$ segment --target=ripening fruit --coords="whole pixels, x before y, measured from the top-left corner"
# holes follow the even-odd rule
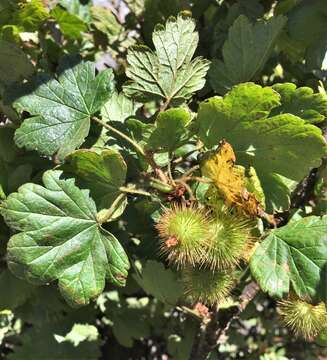
[[[319,334],[327,323],[327,313],[325,304],[322,302],[316,305],[309,304],[299,299],[289,300],[281,301],[278,306],[279,312],[283,323],[293,331],[297,336],[301,336],[309,341]]]
[[[216,210],[210,214],[204,210],[195,206],[189,207],[176,205],[169,209],[165,210],[157,226],[161,240],[161,252],[166,255],[169,261],[174,263],[179,267],[184,267],[187,265],[209,268],[212,270],[220,270],[230,268],[235,266],[253,243],[251,234],[252,226],[251,221],[238,214],[233,214],[227,209],[222,209]]]
[[[167,255],[168,260],[182,267],[188,264],[194,266],[200,262],[204,257],[204,249],[203,245],[208,239],[209,234],[208,230],[210,222],[204,210],[192,206],[190,207],[175,205],[171,209],[166,208],[157,226],[161,240],[161,252]]]
[[[204,268],[186,268],[182,274],[182,280],[184,287],[185,294],[191,298],[193,302],[200,302],[209,305],[213,305],[225,300],[234,284],[234,277],[232,272],[220,271],[214,271]]]
[[[227,210],[215,211],[214,217],[210,225],[209,231],[212,232],[206,245],[206,256],[203,262],[203,265],[212,269],[224,269],[232,267],[237,264],[242,257],[248,252],[253,244],[253,238],[251,235],[251,231],[253,227],[251,221],[238,214],[233,214]]]

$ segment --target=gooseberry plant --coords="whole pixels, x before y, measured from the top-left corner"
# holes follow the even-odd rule
[[[227,1],[203,4],[191,0],[186,8],[193,8],[196,20],[189,11],[163,13],[154,29],[149,14],[161,5],[137,5],[127,1],[132,19],[123,26],[108,9],[76,3],[76,9],[64,1],[47,7],[39,0],[18,3],[8,1],[0,14],[8,23],[1,27],[0,48],[1,121],[0,132],[0,207],[1,219],[0,315],[8,322],[0,338],[6,345],[2,355],[14,360],[27,357],[35,338],[49,337],[49,343],[36,342],[48,359],[101,358],[108,350],[101,350],[110,328],[121,346],[132,347],[134,341],[142,341],[160,338],[156,349],[177,359],[206,359],[223,353],[228,336],[232,342],[236,324],[251,305],[264,298],[272,304],[280,325],[311,343],[327,345],[327,235],[326,196],[326,144],[324,132],[327,101],[321,72],[319,88],[304,86],[304,79],[294,81],[288,60],[278,62],[280,52],[295,62],[291,55],[305,58],[308,45],[293,41],[298,47],[296,55],[284,44],[292,42],[293,31],[287,32],[288,14],[294,23],[305,7],[284,1],[268,10],[257,0],[246,6],[240,1],[228,6]],[[107,67],[101,70],[93,60],[90,48],[105,38],[110,54],[122,64],[119,72]],[[203,26],[203,33],[210,32],[209,19],[215,24],[215,46],[206,51],[200,47],[197,26]],[[140,20],[144,30],[152,29],[152,38],[133,38]],[[117,352],[117,358],[145,356],[149,348],[140,355]],[[310,11],[327,10],[321,1]],[[94,35],[94,41],[83,39],[82,32]],[[282,67],[291,74],[280,75]],[[9,341],[19,334],[19,342]],[[93,48],[93,56],[102,52]]]

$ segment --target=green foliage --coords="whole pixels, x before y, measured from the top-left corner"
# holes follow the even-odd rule
[[[61,173],[57,171],[47,171],[42,178],[46,188],[33,184],[26,184],[20,188],[18,193],[11,194],[1,207],[1,212],[7,223],[13,228],[21,232],[13,236],[8,243],[8,264],[11,270],[18,276],[23,276],[29,280],[46,283],[58,279],[61,292],[68,301],[81,305],[87,303],[104,289],[105,277],[120,286],[124,285],[129,265],[126,254],[116,238],[109,232],[103,229],[97,221],[95,204],[89,197],[87,192],[78,189],[72,180],[60,180]]]
[[[25,53],[21,50],[14,44],[8,42],[4,40],[0,40],[1,53],[0,54],[0,86],[8,85],[11,83],[17,82],[32,75],[33,73],[33,67]],[[7,67],[7,63],[12,62],[16,65],[15,66],[12,71],[8,71]]]
[[[104,150],[99,154],[90,150],[77,150],[69,155],[66,159],[66,163],[64,169],[71,173],[76,175],[81,186],[90,190],[91,195],[98,205],[98,209],[105,209],[111,206],[114,201],[118,196],[120,192],[120,187],[124,185],[127,169],[123,158],[117,151],[111,150]]]
[[[73,59],[66,58],[61,65],[59,80],[51,79],[48,75],[43,74],[35,78],[32,87],[23,91],[27,94],[20,96],[15,102],[16,109],[27,111],[34,116],[24,121],[21,127],[16,131],[15,140],[18,146],[24,146],[29,149],[36,150],[45,155],[51,155],[58,151],[58,157],[63,158],[76,148],[80,146],[89,132],[90,124],[90,116],[97,112],[109,97],[114,85],[113,75],[110,69],[96,76],[94,64],[89,62],[76,64]]]
[[[186,143],[190,136],[189,132],[187,128],[191,121],[191,116],[190,112],[185,109],[182,108],[178,109],[170,109],[166,111],[159,114],[156,121],[156,126],[149,138],[147,144],[153,151],[165,151],[171,153],[179,147]]]
[[[282,16],[275,17],[266,22],[259,22],[254,25],[242,14],[234,23],[230,28],[228,38],[224,44],[222,51],[224,62],[217,60],[213,62],[209,76],[212,87],[217,92],[223,94],[237,84],[251,80],[261,71],[272,52],[277,38],[286,22],[286,18]]]
[[[263,290],[268,292],[271,296],[275,296],[281,298],[289,293],[291,289],[302,299],[319,299],[326,301],[327,291],[325,277],[327,253],[327,245],[325,236],[327,227],[327,216],[321,218],[312,216],[289,224],[279,229],[274,230],[270,234],[260,245],[252,257],[250,262],[251,270]]]
[[[120,93],[114,92],[107,102],[102,106],[101,111],[102,116],[104,120],[108,121],[112,121],[123,122],[127,119],[132,116],[136,113],[137,109],[141,107],[141,104],[134,101],[133,99],[126,96],[122,92]]]
[[[167,105],[171,102],[175,104],[188,100],[193,94],[204,86],[206,73],[207,73],[209,62],[199,57],[192,59],[198,43],[198,34],[194,31],[195,27],[194,19],[180,15],[176,18],[171,18],[167,21],[166,26],[158,25],[155,30],[152,38],[156,51],[154,54],[150,48],[142,46],[135,47],[129,50],[127,61],[129,65],[126,70],[126,74],[133,82],[124,87],[125,94],[129,96],[133,96],[142,100],[148,100],[163,99]]]
[[[0,359],[142,359],[307,359],[326,358],[327,250],[326,122],[327,110],[327,9],[325,0],[218,0],[136,0],[113,1],[59,0],[0,0]]]
[[[68,12],[68,11],[61,7],[57,5],[51,12],[51,16],[55,19],[59,26],[61,31],[66,38],[78,39],[82,38],[82,32],[86,32],[87,28],[86,24],[77,16]]]
[[[169,269],[164,268],[163,264],[159,263],[155,261],[148,261],[145,265],[142,271],[141,275],[135,275],[135,278],[138,283],[144,290],[148,294],[155,296],[159,300],[168,304],[173,305],[177,302],[179,298],[182,294],[181,291],[181,287],[178,282],[176,275]],[[160,278],[160,282],[158,282],[157,278]]]
[[[300,117],[308,123],[315,124],[323,121],[327,112],[327,97],[322,94],[316,93],[315,95],[312,89],[308,87],[304,87],[296,88],[296,85],[291,83],[286,83],[282,84],[275,84],[272,88],[276,91],[281,95],[281,106],[274,109],[273,111],[276,113],[288,113],[293,114]]]
[[[280,176],[298,182],[313,168],[319,166],[321,157],[326,154],[326,144],[321,134],[321,130],[309,124],[297,116],[288,113],[273,116],[269,116],[271,110],[280,105],[280,98],[277,93],[268,87],[263,88],[252,83],[247,83],[237,86],[223,98],[214,97],[200,104],[198,116],[198,133],[201,140],[209,147],[217,145],[220,140],[225,139],[233,145],[239,163],[245,166],[254,166],[266,195],[267,207],[269,211],[273,209],[280,210],[287,209],[289,205],[290,186],[281,181]],[[300,161],[302,166],[297,166]]]

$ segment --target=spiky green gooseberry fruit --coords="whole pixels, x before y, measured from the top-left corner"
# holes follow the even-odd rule
[[[278,311],[281,317],[282,322],[295,333],[296,336],[301,336],[307,340],[311,340],[319,334],[327,324],[327,313],[325,304],[322,302],[316,305],[313,305],[299,299],[292,299],[279,302],[278,307]]]
[[[229,294],[234,284],[234,280],[233,272],[229,271],[213,271],[207,268],[196,268],[188,267],[182,273],[182,279],[185,295],[190,297],[193,302],[200,302],[209,305],[217,304],[225,300]]]
[[[175,205],[170,209],[165,209],[163,214],[157,226],[161,240],[161,252],[166,255],[169,261],[174,263],[179,267],[184,267],[187,265],[203,267],[207,267],[213,270],[218,270],[230,268],[237,264],[242,256],[249,250],[249,245],[253,243],[251,235],[252,225],[249,220],[244,218],[240,215],[234,215],[230,211],[225,209],[215,211],[210,214],[205,210],[194,205],[190,207]]]
[[[203,244],[210,235],[208,231],[210,221],[206,213],[203,209],[194,206],[188,207],[180,205],[173,205],[171,209],[166,207],[156,227],[159,233],[161,240],[161,244],[160,248],[162,254],[166,255],[168,260],[174,263],[179,267],[183,267],[187,264],[194,266],[200,262],[201,262],[205,255]]]
[[[248,219],[239,214],[234,214],[229,210],[214,211],[213,219],[210,224],[209,229],[211,236],[209,236],[206,245],[205,257],[203,260],[203,265],[212,269],[225,269],[230,268],[238,264],[241,258],[247,255],[254,243],[254,238],[251,234],[251,230],[253,229],[253,223]]]

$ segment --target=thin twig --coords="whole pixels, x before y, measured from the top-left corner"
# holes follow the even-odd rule
[[[213,181],[209,179],[201,177],[195,176],[189,176],[187,177],[181,177],[181,181],[182,180],[185,182],[190,181],[194,180],[192,181],[197,181],[202,183],[211,184]]]
[[[119,194],[110,207],[110,208],[103,212],[98,214],[97,217],[97,222],[100,224],[102,224],[108,221],[112,216],[118,207],[124,199],[126,196],[126,194],[124,193],[120,193],[122,194]]]
[[[108,124],[104,122],[96,117],[92,117],[92,120],[96,122],[102,126],[118,135],[125,140],[131,144],[142,156],[146,157],[146,155],[142,147],[138,145],[135,141],[125,134]]]
[[[201,167],[198,165],[196,165],[192,167],[183,174],[183,179],[184,177],[186,178],[195,171],[199,169]]]
[[[171,162],[172,155],[169,151],[168,158],[168,163],[167,167],[168,175],[170,181],[173,186],[175,186],[176,185],[174,179],[172,175]]]
[[[230,327],[231,323],[240,316],[241,313],[257,294],[259,290],[259,286],[255,282],[251,282],[244,288],[240,297],[240,302],[238,306],[231,309],[231,313],[227,319],[220,319],[220,311],[215,307],[213,307],[209,321],[206,320],[200,327],[200,332],[198,337],[195,341],[193,345],[190,359],[205,360],[209,355],[217,346],[225,341],[226,337],[226,333]]]
[[[141,189],[137,189],[132,187],[121,187],[118,189],[122,192],[132,194],[144,195],[145,196],[150,197],[152,196],[151,193],[150,193],[146,191]]]
[[[163,183],[168,184],[169,184],[169,180],[168,178],[162,170],[157,164],[154,159],[153,154],[151,151],[146,151],[145,153],[145,157],[147,161],[152,168],[155,174]]]
[[[175,182],[180,184],[183,185],[188,192],[189,194],[190,200],[194,201],[196,199],[192,190],[188,184],[181,179],[176,179]]]

